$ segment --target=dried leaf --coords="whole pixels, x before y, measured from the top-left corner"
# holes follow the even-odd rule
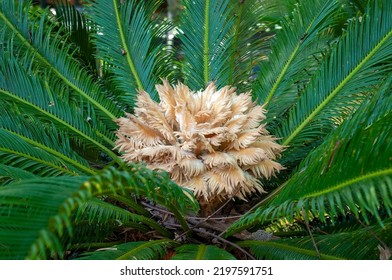
[[[380,254],[380,260],[388,260],[390,259],[392,254],[391,249],[387,246],[378,245],[378,247]]]

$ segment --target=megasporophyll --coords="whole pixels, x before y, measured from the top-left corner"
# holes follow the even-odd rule
[[[222,200],[232,197],[245,198],[253,192],[265,192],[258,178],[269,178],[283,168],[276,160],[283,149],[269,133],[261,122],[265,119],[265,111],[262,106],[256,104],[249,93],[237,94],[235,88],[226,86],[218,90],[214,83],[209,84],[205,90],[193,92],[186,85],[179,83],[173,87],[164,79],[162,85],[155,85],[160,98],[160,103],[154,102],[146,91],[140,91],[138,95],[134,114],[128,114],[124,117],[117,119],[118,127],[116,147],[122,154],[122,158],[128,162],[145,162],[149,168],[164,170],[170,174],[172,180],[184,187],[191,189],[199,200],[205,203],[211,200]]]

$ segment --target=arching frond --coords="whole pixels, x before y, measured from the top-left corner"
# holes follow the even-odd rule
[[[218,87],[229,84],[230,71],[228,61],[230,54],[232,50],[228,47],[231,39],[229,35],[232,30],[234,20],[228,16],[231,14],[230,0],[214,1],[207,0],[205,1],[198,1],[184,0],[184,11],[181,18],[181,24],[179,25],[180,33],[180,37],[184,58],[184,64],[183,71],[185,75],[185,83],[193,90],[198,90],[205,87],[209,82],[214,81]]]
[[[0,100],[8,100],[17,105],[23,113],[29,112],[46,121],[53,122],[59,127],[78,138],[78,141],[94,146],[104,152],[115,160],[118,160],[117,155],[104,145],[105,142],[114,145],[109,138],[104,135],[108,133],[103,128],[99,126],[99,121],[92,115],[87,117],[82,109],[70,104],[63,98],[57,94],[42,80],[29,69],[24,69],[15,57],[4,53],[0,58]],[[90,122],[96,126],[91,126]]]
[[[295,5],[296,7],[290,16],[286,16],[279,24],[281,29],[277,30],[276,35],[271,44],[271,51],[268,56],[269,59],[260,64],[260,73],[258,78],[253,84],[253,93],[260,103],[264,103],[268,112],[268,121],[273,120],[281,116],[289,107],[293,105],[300,93],[302,88],[306,85],[310,77],[315,70],[322,53],[327,47],[327,43],[331,38],[327,31],[336,23],[338,12],[340,5],[339,1],[332,0],[328,1],[320,0],[315,1],[311,0],[307,0]]]
[[[70,5],[68,1],[64,0],[56,2],[55,9],[56,14],[55,19],[61,27],[65,29],[69,35],[67,38],[69,41],[69,43],[74,45],[76,50],[74,50],[75,58],[77,58],[81,63],[84,66],[92,73],[97,74],[98,67],[97,66],[97,62],[95,56],[95,45],[92,43],[91,28],[89,21],[86,16],[86,15],[79,11],[74,5]]]
[[[145,6],[145,1],[127,1],[111,0],[94,2],[91,6],[91,20],[97,24],[95,38],[94,42],[97,47],[97,55],[104,63],[105,70],[112,74],[111,78],[115,86],[121,89],[128,98],[122,98],[127,102],[133,105],[135,96],[138,90],[145,90],[151,94],[153,99],[158,100],[154,88],[158,78],[154,76],[154,69],[156,66],[156,57],[158,52],[163,51],[152,44],[155,30],[153,23],[149,20],[155,6],[151,4],[157,1],[147,1],[151,3]]]
[[[27,179],[31,179],[36,178],[36,175],[28,171],[18,168],[13,167],[8,165],[5,165],[0,163],[0,186],[2,185],[6,185],[12,182],[14,182]]]
[[[338,125],[345,116],[351,114],[373,89],[381,84],[384,78],[392,68],[391,60],[392,56],[392,14],[386,11],[392,10],[392,1],[371,1],[366,16],[351,23],[345,36],[341,39],[329,58],[324,61],[319,70],[307,87],[292,110],[290,110],[288,118],[275,133],[279,137],[283,138],[282,144],[291,146],[286,156],[286,162],[294,161],[302,154],[302,150],[309,148],[309,144],[328,134],[332,129]]]
[[[0,242],[1,246],[0,253],[0,259],[22,259],[39,256],[44,257],[47,248],[55,255],[62,255],[64,251],[59,240],[54,233],[60,221],[52,218],[59,214],[59,209],[75,192],[79,190],[81,185],[87,178],[85,177],[62,177],[61,179],[57,178],[41,178],[16,182],[0,188]]]
[[[0,128],[0,154],[1,156],[0,163],[20,168],[29,170],[42,176],[46,176],[73,175],[77,175],[78,173],[77,169],[71,165],[67,164],[53,154],[47,152],[32,145],[24,139],[4,129]]]
[[[177,243],[169,239],[163,239],[161,240],[143,241],[126,243],[107,248],[102,248],[98,251],[86,253],[79,257],[78,259],[83,260],[153,260],[160,259],[165,253],[168,248],[176,244]]]
[[[195,212],[199,210],[199,206],[198,203],[190,191],[180,187],[170,180],[168,173],[159,172],[155,172],[142,166],[135,164],[130,164],[129,171],[120,171],[110,168],[104,171],[99,175],[92,177],[85,185],[85,187],[97,192],[102,188],[103,184],[108,191],[113,190],[114,194],[117,188],[123,186],[123,195],[126,194],[125,190],[130,191],[137,196],[144,196],[168,208],[173,213],[184,228],[188,230],[188,227],[184,217],[187,212]]]
[[[124,224],[138,228],[137,224],[143,224],[154,230],[158,233],[166,237],[173,237],[171,232],[161,225],[155,221],[148,217],[136,214],[112,204],[98,199],[94,199],[82,205],[77,209],[74,220],[76,227],[78,223],[82,223],[86,221],[91,224],[92,227],[97,226],[98,229],[102,225],[110,222],[111,221],[115,221],[119,224]]]
[[[203,245],[205,244],[198,245],[194,245],[184,245],[176,248],[176,252],[172,259],[175,260],[235,260],[236,258],[232,255],[226,251],[218,247],[210,245]]]
[[[245,248],[249,248],[257,259],[281,259],[296,260],[303,259],[307,260],[312,259],[351,259],[355,260],[376,259],[380,259],[379,246],[384,246],[392,243],[392,233],[391,235],[392,224],[389,219],[384,228],[377,225],[353,231],[348,231],[324,235],[314,235],[314,241],[309,237],[301,237],[269,241],[258,241],[254,240],[238,242],[237,244]],[[317,252],[313,242],[315,242],[318,252]]]
[[[28,3],[15,5],[14,1],[1,1],[0,6],[0,30],[13,38],[12,44],[16,52],[26,52],[34,56],[34,62],[33,67],[42,74],[50,81],[58,81],[57,86],[71,90],[72,93],[92,104],[96,109],[100,117],[108,120],[112,120],[121,115],[118,106],[109,98],[108,98],[103,90],[94,80],[78,63],[71,55],[72,44],[65,44],[60,31],[54,32],[53,29],[56,26],[48,26],[47,14],[43,13],[41,19],[35,21],[29,18],[29,7]]]
[[[0,251],[0,259],[46,258],[48,253],[61,258],[65,252],[59,237],[73,234],[72,218],[77,208],[84,205],[94,197],[113,194],[128,195],[144,196],[164,205],[174,213],[179,221],[187,229],[184,215],[185,211],[197,210],[198,204],[187,191],[177,186],[169,180],[167,175],[153,172],[141,166],[134,165],[130,172],[122,172],[110,169],[90,178],[80,176],[76,177],[42,178],[21,181],[9,184],[0,188],[0,243],[2,247]],[[95,215],[99,214],[103,222],[116,216],[134,222],[139,221],[163,233],[168,233],[149,218],[122,211],[116,207],[101,203],[98,210],[95,210]],[[80,218],[83,211],[78,214]]]
[[[234,20],[230,43],[230,57],[228,61],[230,65],[228,69],[231,73],[227,83],[236,86],[239,92],[249,91],[252,87],[252,83],[255,75],[255,68],[257,64],[264,60],[268,50],[271,34],[267,31],[272,23],[271,15],[275,9],[276,5],[263,0],[249,1],[243,1],[231,0],[231,16]]]
[[[95,173],[84,158],[79,155],[72,149],[70,136],[60,131],[53,125],[40,122],[33,118],[20,116],[17,112],[11,110],[1,105],[0,106],[0,131],[5,131],[20,139],[21,141],[29,144],[37,149],[42,150],[58,159],[62,164],[65,167],[69,165],[74,167],[68,167],[68,169],[86,174],[93,174]],[[12,150],[17,149],[15,143],[8,147]],[[77,168],[80,171],[76,171]]]

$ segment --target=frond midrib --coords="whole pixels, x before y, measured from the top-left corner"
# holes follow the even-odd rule
[[[319,114],[322,110],[340,91],[362,68],[377,52],[384,44],[386,41],[392,37],[392,28],[385,37],[378,43],[376,45],[362,60],[337,86],[309,115],[284,141],[282,145],[287,147],[293,139]]]
[[[203,260],[207,250],[207,246],[204,244],[202,244],[198,246],[198,248],[195,259],[198,260]]]
[[[86,166],[83,165],[69,157],[64,154],[57,151],[53,149],[34,140],[12,131],[4,128],[0,128],[20,138],[26,142],[43,150],[69,163],[79,169],[89,174],[94,175],[96,174],[96,172]]]
[[[114,115],[103,106],[91,97],[84,91],[78,87],[73,83],[66,77],[55,68],[39,51],[39,50],[34,47],[19,31],[8,19],[4,14],[0,12],[1,18],[5,21],[7,25],[27,48],[31,50],[31,54],[33,54],[41,61],[51,69],[53,73],[55,73],[60,79],[64,81],[66,85],[67,85],[78,93],[92,104],[99,109],[105,114],[112,120],[115,120],[117,117]]]
[[[60,171],[71,175],[74,176],[78,175],[77,173],[49,162],[33,156],[29,154],[20,152],[0,146],[0,151],[7,152],[5,153],[17,155],[25,158],[42,164],[53,168]]]
[[[318,253],[314,250],[310,250],[296,247],[285,244],[278,243],[271,241],[262,242],[262,244],[257,244],[257,241],[244,241],[242,242],[238,242],[239,245],[249,247],[253,245],[258,246],[263,246],[273,248],[281,249],[298,253],[299,254],[305,255],[313,257],[319,258]],[[320,258],[320,259],[333,260],[342,260],[342,258],[339,258],[335,256],[320,253]]]
[[[208,84],[209,80],[210,73],[209,68],[209,31],[210,33],[209,17],[210,9],[209,11],[210,5],[210,0],[206,0],[205,4],[205,8],[204,31],[203,54],[204,74],[204,80],[205,84]]]
[[[243,9],[244,5],[241,4],[237,12],[237,18],[234,31],[233,40],[234,44],[233,45],[233,51],[234,49],[236,53],[237,52],[239,40],[240,32],[241,19],[243,15]],[[233,56],[230,62],[230,66],[233,71],[229,74],[231,75],[229,79],[230,83],[233,84],[234,82],[234,74],[235,64],[236,62],[234,56]]]
[[[325,195],[331,193],[335,191],[338,191],[348,186],[353,185],[362,181],[364,181],[379,177],[385,176],[392,175],[392,168],[389,168],[385,169],[376,171],[360,176],[358,176],[349,180],[348,180],[324,190],[307,195],[301,198],[301,199],[305,199],[317,197]]]
[[[24,99],[18,96],[16,96],[10,92],[6,90],[0,89],[0,93],[1,93],[16,101],[34,109],[58,123],[66,127],[71,131],[75,132],[78,135],[82,137],[101,149],[115,160],[119,162],[119,160],[116,154],[115,154],[109,149],[103,145],[81,131],[74,127],[69,124],[55,115],[51,114],[45,110],[32,103],[31,103]]]
[[[129,257],[134,255],[139,252],[144,250],[145,249],[153,246],[159,244],[164,244],[169,242],[173,242],[171,240],[167,240],[163,239],[164,240],[156,240],[147,242],[131,250],[120,256],[115,259],[118,260],[124,260],[129,259]]]
[[[280,72],[278,76],[266,98],[265,103],[266,108],[267,108],[269,104],[280,84],[288,70],[293,61],[296,57],[300,49],[303,44],[303,40],[299,39],[296,45],[289,58]],[[319,15],[318,13],[314,15],[314,16],[305,30],[304,35],[306,38],[313,25]],[[323,5],[320,10],[323,10],[325,7],[325,5]],[[325,4],[328,4],[328,1],[326,1]]]
[[[99,205],[106,207],[111,207],[115,209],[115,211],[120,212],[125,215],[131,218],[131,219],[138,220],[138,222],[141,222],[149,226],[153,229],[154,229],[158,232],[167,237],[169,237],[173,234],[169,231],[167,229],[148,217],[129,212],[126,209],[120,208],[116,206],[109,203],[106,203],[102,201],[97,200],[93,202],[94,204]]]
[[[185,231],[189,230],[189,226],[186,221],[184,217],[178,209],[174,206],[173,206],[163,203],[176,217],[178,221]],[[114,192],[110,189],[103,190],[101,189],[96,192],[92,192],[92,195],[109,195],[113,193]],[[165,196],[161,194],[155,194],[157,199],[162,200],[160,201],[165,201]],[[133,191],[137,188],[128,185],[127,187],[124,187],[124,189],[129,189]],[[88,182],[84,184],[84,187],[88,189],[92,186]],[[143,179],[145,178],[140,178]]]
[[[123,29],[123,26],[121,22],[121,17],[119,13],[119,8],[117,2],[117,0],[113,0],[113,4],[115,13],[116,20],[119,33],[122,44],[122,46],[124,49],[127,61],[130,69],[134,77],[139,90],[144,90],[144,88],[138,73],[136,69],[135,64],[133,61],[132,57],[130,55],[130,51],[126,42],[125,33]]]

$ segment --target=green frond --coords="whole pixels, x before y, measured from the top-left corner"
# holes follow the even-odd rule
[[[237,255],[230,250],[236,247],[261,259],[385,259],[382,250],[392,248],[392,40],[392,1],[388,0],[203,0],[174,0],[167,5],[163,0],[130,0],[84,1],[83,12],[61,0],[55,11],[34,6],[28,1],[0,1],[0,259],[137,259],[141,260],[162,259],[191,260],[200,259],[233,260]],[[254,100],[267,110],[266,129],[286,148],[277,160],[284,168],[276,178],[259,182],[269,194],[245,213],[251,205],[240,204],[242,216],[219,235],[233,236],[233,247],[227,250],[222,239],[213,244],[203,244],[203,236],[193,236],[189,216],[196,216],[201,207],[191,191],[172,182],[168,173],[154,171],[141,164],[126,164],[114,150],[118,124],[114,121],[127,112],[133,112],[138,92],[146,90],[156,102],[159,98],[155,86],[163,78],[174,84],[181,80],[195,92],[213,81],[220,87],[233,84],[239,92],[252,91]],[[258,232],[261,228],[272,236],[268,241],[261,239],[240,241],[232,235],[245,230]],[[179,14],[171,18],[174,1]],[[259,198],[249,197],[253,205]]]
[[[77,259],[84,260],[153,260],[160,259],[166,252],[168,248],[177,244],[173,241],[168,239],[163,239],[161,240],[143,241],[126,243],[107,248],[102,248],[98,251],[86,253]]]
[[[267,6],[272,8],[273,9],[268,9],[268,14],[267,12],[268,17],[272,22],[277,23],[283,18],[293,13],[293,11],[297,8],[299,4],[298,0],[261,0],[262,4],[267,5]]]
[[[162,79],[167,79],[172,85],[182,80],[181,66],[181,62],[179,58],[180,54],[175,42],[176,42],[175,33],[176,28],[173,23],[171,19],[165,17],[163,19],[157,16],[152,20],[156,27],[151,45],[155,46],[159,46],[160,50],[154,53],[155,57],[154,77]],[[161,83],[160,79],[157,83]]]
[[[74,45],[76,51],[73,52],[76,58],[91,72],[97,74],[98,67],[97,66],[97,62],[95,56],[95,47],[91,39],[91,29],[87,17],[74,6],[69,4],[68,1],[61,1],[58,3],[56,3],[55,8],[56,14],[55,19],[62,28],[64,28],[69,35],[68,37],[69,43]]]
[[[352,0],[354,1],[350,1],[350,3],[353,7],[353,9],[357,10],[363,13],[366,9],[367,3],[370,1],[368,0]]]
[[[87,73],[71,55],[73,44],[65,44],[61,31],[54,31],[56,25],[48,25],[47,13],[43,13],[40,20],[33,21],[29,16],[29,5],[17,5],[12,1],[1,1],[0,6],[0,30],[8,34],[13,34],[8,36],[14,38],[12,43],[16,52],[26,52],[34,55],[34,60],[33,67],[43,75],[44,74],[48,80],[58,80],[62,86],[72,91],[72,93],[84,99],[95,107],[101,118],[113,120],[120,116],[121,112],[113,100],[107,98],[106,94],[100,86]]]
[[[97,55],[104,63],[105,70],[112,74],[110,77],[117,88],[121,89],[128,98],[126,99],[129,104],[134,104],[136,95],[138,90],[144,90],[151,94],[153,99],[157,100],[157,95],[154,87],[159,77],[154,77],[154,69],[156,65],[155,57],[158,51],[162,51],[152,44],[154,33],[154,26],[150,20],[152,9],[156,6],[151,4],[145,5],[143,1],[137,1],[133,0],[129,1],[110,0],[94,2],[91,6],[91,19],[97,26],[96,34],[94,34],[94,42],[97,47]]]
[[[92,196],[111,195],[143,197],[148,198],[172,211],[178,221],[185,230],[189,229],[184,216],[189,212],[194,212],[198,210],[199,206],[192,193],[188,190],[181,188],[171,181],[167,173],[157,172],[151,170],[143,166],[135,164],[131,164],[128,171],[121,171],[111,168],[104,170],[99,174],[90,178],[83,186]],[[144,219],[142,222],[157,230],[165,236],[170,235],[168,232],[148,219]]]
[[[42,150],[51,155],[59,159],[64,167],[69,165],[74,167],[68,168],[76,172],[76,168],[86,174],[93,174],[95,173],[84,158],[83,158],[74,151],[71,146],[71,141],[68,135],[58,130],[54,125],[42,123],[33,118],[22,117],[17,113],[11,111],[0,104],[0,131],[5,131],[13,135],[22,141],[27,143],[38,149]]]
[[[129,225],[129,223],[136,224],[136,228],[138,223],[144,224],[154,230],[158,233],[166,237],[173,237],[171,232],[166,229],[155,221],[147,217],[133,213],[129,211],[107,202],[98,199],[94,199],[80,206],[77,210],[75,216],[75,223],[87,221],[93,226],[97,226],[105,224],[111,221],[116,221],[117,223],[122,225],[125,224]]]
[[[176,217],[183,228],[187,230],[188,226],[185,220],[185,215],[189,212],[195,212],[199,210],[199,206],[191,191],[185,189],[176,185],[175,183],[171,181],[167,173],[153,171],[143,166],[135,164],[129,164],[129,171],[121,171],[111,168],[105,170],[98,175],[93,177],[85,184],[85,188],[91,189],[92,193],[99,192],[103,185],[107,188],[108,194],[113,193],[120,186],[122,186],[122,192],[119,193],[123,195],[130,191],[137,196],[144,196],[168,208]]]
[[[175,260],[235,260],[236,258],[232,255],[226,251],[222,249],[212,245],[203,245],[205,244],[198,245],[190,244],[188,245],[183,245],[176,248],[176,252],[172,259]]]
[[[43,258],[47,247],[54,256],[58,255],[61,256],[63,252],[60,242],[53,232],[53,228],[56,228],[59,221],[53,218],[58,215],[60,207],[76,192],[87,178],[85,177],[62,177],[60,178],[40,178],[12,183],[0,189],[0,259],[17,259],[34,258],[39,257]]]
[[[331,259],[349,259],[356,260],[375,259],[380,259],[378,246],[388,245],[392,244],[392,224],[389,219],[384,228],[377,225],[352,231],[323,235],[314,235],[314,241],[320,254],[318,254],[310,237],[301,237],[268,241],[258,241],[254,240],[238,242],[239,246],[250,249],[254,256],[258,259],[278,259],[297,260],[322,259],[326,260]]]
[[[128,209],[132,209],[135,213],[145,216],[150,216],[151,214],[149,211],[139,204],[136,198],[134,197],[128,197],[117,195],[111,195],[110,198],[120,203],[125,207]]]
[[[312,247],[312,241],[308,238],[297,238],[300,240],[294,239],[288,239],[273,241],[255,241],[257,240],[239,242],[239,246],[246,248],[250,248],[253,255],[258,259],[269,259],[292,260],[306,260],[313,259],[334,260],[341,259],[331,255],[321,253],[318,255],[314,247]],[[304,243],[311,246],[304,248]]]
[[[269,4],[262,0],[252,1],[243,1],[231,0],[231,15],[234,19],[232,38],[230,42],[231,54],[229,61],[230,76],[226,84],[237,86],[238,93],[248,91],[252,88],[253,75],[255,75],[254,70],[257,64],[264,60],[268,50],[268,40],[271,36],[268,31],[270,22],[268,16],[274,8],[274,5]]]
[[[65,235],[69,236],[68,240],[72,240],[73,232],[74,213],[78,207],[82,207],[77,218],[84,217],[83,205],[95,205],[95,209],[89,208],[91,212],[87,214],[87,218],[99,218],[102,223],[116,217],[132,223],[139,222],[148,226],[165,235],[172,234],[149,218],[121,210],[117,207],[97,200],[90,201],[95,197],[110,195],[128,195],[143,196],[163,205],[174,213],[184,229],[188,229],[184,216],[185,212],[198,209],[198,204],[190,193],[171,182],[167,174],[154,172],[142,166],[132,165],[129,172],[112,169],[104,170],[99,174],[89,178],[80,176],[71,177],[45,178],[44,177],[12,183],[0,188],[0,242],[1,246],[0,259],[48,258],[48,254],[59,258],[63,257],[66,244],[62,244],[60,238]]]
[[[82,110],[74,105],[69,104],[66,100],[52,91],[41,79],[28,69],[24,69],[20,63],[14,57],[4,54],[4,56],[0,55],[0,100],[8,100],[20,107],[21,113],[29,112],[46,121],[52,122],[66,131],[78,137],[78,141],[84,142],[101,150],[114,159],[120,162],[119,157],[102,143],[108,142],[113,147],[114,143],[106,137],[102,127],[100,128],[98,120],[92,114],[89,122],[88,118]],[[91,127],[90,122],[95,126]]]
[[[10,132],[0,128],[0,152],[1,158],[0,163],[23,169],[25,169],[43,176],[75,175],[79,172],[72,165],[68,165],[60,159],[44,150],[32,145],[25,140]]]
[[[218,87],[228,84],[230,76],[229,60],[231,49],[229,48],[234,21],[229,15],[231,14],[230,0],[214,1],[207,0],[205,1],[199,1],[183,0],[184,8],[179,27],[180,33],[181,47],[183,52],[184,60],[183,72],[185,77],[185,83],[193,90],[198,90],[205,87],[210,81],[215,81]]]
[[[36,178],[36,175],[28,171],[18,168],[13,167],[8,165],[5,165],[0,163],[0,186],[9,184],[9,183],[18,181],[23,180]]]
[[[346,120],[341,126],[325,139],[324,143],[311,152],[298,168],[297,172],[284,184],[283,188],[268,205],[263,205],[254,212],[244,216],[232,226],[229,232],[238,231],[258,222],[284,217],[291,219],[295,216],[300,215],[303,209],[324,221],[327,217],[333,220],[336,216],[349,212],[369,222],[369,214],[377,219],[382,224],[379,213],[383,208],[391,217],[392,213],[392,166],[391,162],[392,150],[392,110],[391,77],[386,84],[368,102],[364,102],[351,118]]]
[[[281,29],[276,31],[276,35],[271,44],[271,51],[268,56],[269,59],[260,64],[260,73],[258,79],[254,82],[253,93],[261,104],[265,103],[268,111],[268,117],[271,121],[280,116],[291,106],[295,103],[303,88],[308,82],[310,77],[317,68],[318,60],[322,59],[322,53],[326,51],[328,41],[332,39],[331,35],[328,31],[336,24],[340,3],[336,0],[331,0],[327,1],[321,0],[309,0],[298,3],[290,16],[286,16],[279,24]]]
[[[288,114],[288,118],[275,133],[278,137],[283,138],[282,144],[290,146],[289,151],[285,153],[286,161],[294,161],[302,154],[301,150],[308,149],[309,144],[325,136],[347,116],[351,114],[373,89],[380,85],[391,69],[392,47],[392,14],[386,11],[392,10],[392,1],[372,1],[364,18],[355,20],[351,23],[346,34],[341,39],[333,50],[329,58],[324,61],[316,75],[312,79],[298,101]]]

